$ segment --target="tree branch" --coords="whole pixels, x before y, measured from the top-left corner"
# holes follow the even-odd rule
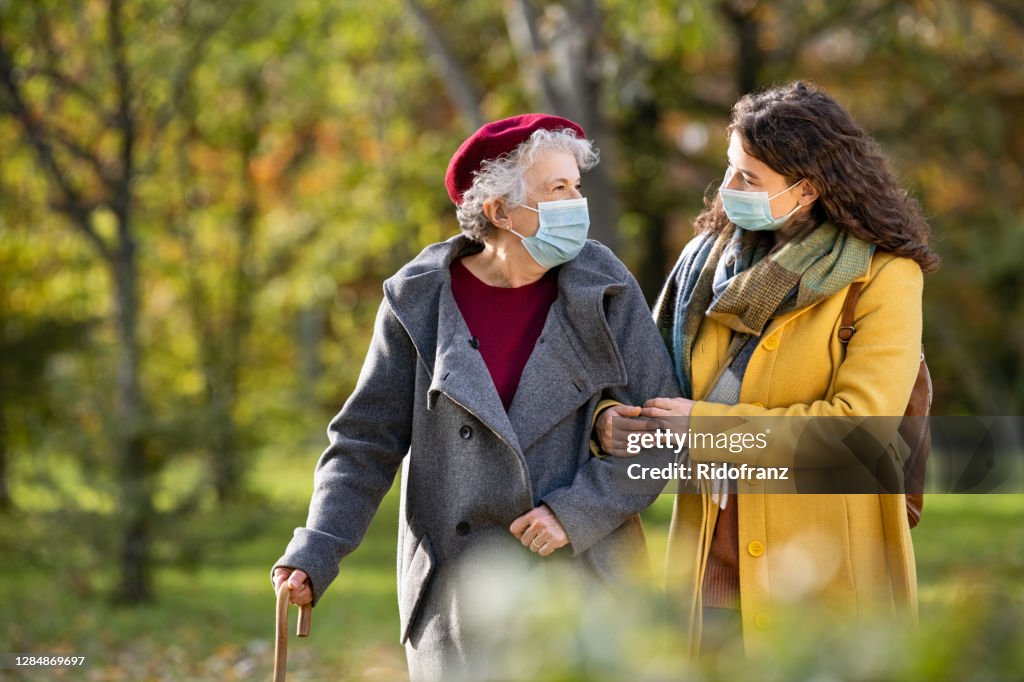
[[[189,2],[185,4],[182,10],[181,27],[184,33],[196,35],[184,57],[172,81],[171,97],[154,112],[152,129],[154,137],[159,137],[181,109],[184,101],[189,93],[189,85],[196,69],[199,65],[213,36],[225,26],[235,10],[241,3],[232,2],[220,5],[226,8],[220,15],[204,24],[193,26],[188,23],[189,10],[193,3]],[[159,153],[160,145],[152,145],[153,151],[140,165],[140,173],[145,174],[149,172],[156,166]]]
[[[738,92],[742,95],[757,90],[760,78],[760,73],[764,60],[764,56],[760,46],[760,23],[756,15],[758,0],[722,0],[719,4],[719,9],[733,27],[737,40],[738,53],[736,79]]]
[[[101,257],[110,263],[112,256],[110,249],[95,229],[92,220],[92,207],[75,187],[57,161],[50,141],[40,123],[30,110],[20,86],[17,70],[3,37],[0,32],[0,88],[6,91],[8,101],[5,111],[19,122],[30,145],[34,149],[40,164],[58,189],[60,197],[53,205],[70,218],[71,222],[92,244]]]
[[[505,9],[506,25],[512,47],[524,79],[536,93],[545,111],[554,112],[563,110],[557,93],[543,67],[544,55],[536,29],[536,19],[528,0],[506,0],[504,5]]]
[[[109,170],[97,154],[83,146],[72,138],[69,133],[56,126],[51,126],[49,130],[49,137],[72,155],[90,165],[104,186],[113,191],[116,185],[116,179],[111,175]]]
[[[1006,2],[1005,0],[986,0],[986,2],[993,10],[1007,19],[1019,29],[1017,30],[1024,31],[1024,9],[1017,3]]]
[[[831,3],[825,6],[829,9],[815,20],[796,30],[788,43],[773,50],[763,51],[765,61],[786,68],[791,68],[801,50],[829,31],[843,25],[855,28],[874,25],[880,16],[895,9],[889,2],[873,6],[864,7],[856,3]]]
[[[120,172],[115,181],[115,189],[112,199],[112,207],[118,218],[119,234],[122,248],[128,248],[132,241],[132,237],[128,230],[128,218],[130,210],[131,194],[130,184],[134,174],[134,149],[136,133],[136,123],[132,106],[133,93],[124,40],[122,21],[122,0],[109,0],[107,18],[108,22],[109,46],[111,54],[115,79],[115,90],[117,98],[117,110],[116,117],[121,135],[120,158]]]
[[[424,40],[437,66],[438,74],[446,89],[450,99],[473,130],[479,129],[484,123],[481,111],[479,91],[468,72],[464,69],[450,49],[440,27],[434,20],[427,9],[417,0],[404,0],[410,10],[423,34]]]
[[[50,80],[64,91],[80,97],[98,112],[103,120],[111,120],[109,112],[103,111],[101,102],[98,96],[79,82],[51,67],[32,67],[24,70],[26,79],[39,76]]]

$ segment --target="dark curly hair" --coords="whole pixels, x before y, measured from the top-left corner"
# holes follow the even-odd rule
[[[930,228],[917,201],[907,195],[889,169],[885,158],[876,142],[836,101],[815,86],[799,81],[742,97],[733,107],[729,133],[738,132],[745,151],[785,177],[788,185],[807,178],[818,188],[819,196],[808,216],[794,217],[794,234],[805,234],[827,221],[880,249],[915,260],[925,272],[937,270],[940,260],[929,244]],[[694,220],[697,232],[719,232],[730,226],[717,193],[705,199],[706,209]]]

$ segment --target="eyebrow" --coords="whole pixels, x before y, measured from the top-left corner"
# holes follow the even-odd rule
[[[759,176],[755,173],[751,171],[740,168],[734,164],[733,165],[730,161],[730,165],[738,172],[744,175],[753,180],[760,180]]]
[[[574,180],[570,180],[567,178],[553,178],[549,180],[545,183],[545,186],[549,186],[557,183],[572,184],[581,182],[581,177],[578,177]]]

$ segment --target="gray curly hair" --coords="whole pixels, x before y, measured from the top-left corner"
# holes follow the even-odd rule
[[[593,168],[599,162],[599,152],[591,141],[577,137],[574,130],[565,128],[556,130],[538,129],[511,152],[483,162],[480,170],[475,172],[471,188],[464,193],[462,203],[457,209],[457,218],[464,235],[477,242],[482,242],[495,229],[483,211],[484,202],[502,197],[511,203],[521,203],[525,201],[527,191],[525,174],[540,153],[546,151],[560,151],[572,154],[581,173]]]

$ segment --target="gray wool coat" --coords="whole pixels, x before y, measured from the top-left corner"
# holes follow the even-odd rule
[[[608,248],[592,240],[558,272],[558,292],[507,414],[452,294],[449,267],[454,259],[481,249],[478,244],[460,236],[430,246],[386,282],[369,350],[355,390],[328,428],[330,444],[318,462],[306,527],[296,529],[284,555],[274,565],[301,569],[309,575],[316,603],[337,575],[340,561],[358,546],[403,461],[397,561],[401,642],[405,644],[413,680],[464,678],[471,638],[459,613],[465,604],[459,561],[482,547],[502,547],[533,562],[554,561],[606,584],[617,582],[628,563],[645,559],[646,548],[638,515],[656,496],[622,493],[610,481],[629,461],[594,457],[588,448],[593,416],[599,400],[608,398],[635,405],[653,397],[680,395],[672,364],[636,280]],[[549,505],[565,529],[571,543],[545,559],[529,552],[507,530],[513,520],[541,503]]]

